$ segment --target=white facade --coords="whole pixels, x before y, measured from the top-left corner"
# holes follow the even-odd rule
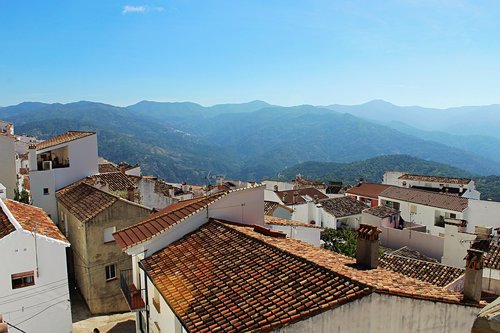
[[[440,333],[470,333],[474,321],[481,308],[473,306],[467,306],[460,304],[451,304],[440,302],[421,300],[376,293],[366,296],[304,320],[277,330],[274,332],[287,333],[291,332],[312,333],[325,333],[338,332],[361,333],[371,332],[390,333],[413,332]]]
[[[321,245],[321,239],[320,239],[322,228],[304,226],[296,225],[288,225],[268,224],[268,227],[272,230],[281,232],[287,235],[287,237],[300,240],[308,243],[318,247]]]
[[[58,218],[55,194],[56,191],[85,177],[98,173],[97,136],[94,134],[85,137],[36,151],[36,155],[36,156],[66,147],[65,154],[69,162],[69,166],[60,168],[49,168],[46,170],[39,170],[37,161],[34,155],[35,151],[32,149],[29,150],[30,158],[30,180],[32,201],[33,205],[43,208],[57,224]]]
[[[500,202],[489,201],[483,200],[468,200],[468,208],[464,218],[468,221],[467,227],[467,231],[471,233],[475,231],[475,226],[490,226],[494,228],[500,227]]]
[[[0,277],[0,313],[4,315],[4,320],[27,332],[59,332],[63,333],[72,331],[71,310],[68,283],[66,260],[66,248],[70,244],[38,234],[35,241],[35,236],[32,232],[22,229],[17,222],[13,222],[17,230],[0,239],[0,260],[1,264]],[[12,275],[30,271],[34,271],[34,285],[13,289],[12,280]],[[5,211],[6,207],[0,199],[0,204]],[[12,333],[18,331],[11,328]]]
[[[294,184],[288,182],[274,181],[268,180],[266,180],[262,182],[265,186],[266,184],[266,190],[272,191],[279,190],[277,191],[293,190],[294,188]]]
[[[16,168],[15,138],[11,136],[0,134],[0,181],[6,188],[7,198],[12,199],[14,198],[14,191],[17,187]]]

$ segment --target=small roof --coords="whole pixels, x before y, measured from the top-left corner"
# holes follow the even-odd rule
[[[363,210],[363,213],[366,213],[377,217],[384,218],[391,216],[398,213],[399,211],[395,209],[389,207],[383,206],[376,206]]]
[[[2,200],[9,212],[4,212],[1,208],[0,211],[0,239],[15,231],[16,228],[9,219],[7,215],[9,213],[13,216],[23,230],[32,232],[36,230],[37,234],[69,244],[68,240],[64,236],[54,223],[42,209],[34,206],[29,205],[8,199],[2,199]]]
[[[297,322],[367,295],[371,292],[371,288],[344,276],[248,236],[224,223],[212,220],[196,231],[171,244],[162,250],[141,261],[142,266],[157,288],[187,330],[192,333],[217,331],[224,332],[268,332]]]
[[[111,163],[99,163],[98,165],[98,169],[100,174],[112,172],[116,172],[120,171],[118,167]]]
[[[64,133],[48,139],[40,143],[36,143],[36,150],[41,150],[72,141],[96,134],[96,132],[71,131],[69,131]]]
[[[404,275],[413,278],[441,287],[447,286],[465,273],[464,269],[443,265],[439,263],[420,260],[398,255],[394,253],[385,253],[380,256],[379,261],[379,266],[384,268]]]
[[[390,187],[382,192],[379,196],[403,201],[434,207],[441,208],[453,211],[461,212],[468,207],[468,199],[463,197],[453,196],[410,188],[398,187]]]
[[[119,171],[117,172],[112,172],[104,173],[86,177],[82,181],[90,185],[94,185],[100,182],[104,182],[108,187],[110,191],[127,191],[130,187],[134,186],[134,182],[132,182],[128,176]]]
[[[264,214],[267,215],[272,215],[272,214],[276,208],[280,207],[291,212],[293,212],[294,211],[290,208],[286,206],[280,204],[276,202],[270,201],[265,201],[264,204]]]
[[[367,183],[363,182],[364,183],[358,183],[357,185],[350,188],[346,191],[346,193],[359,196],[367,197],[375,199],[377,199],[380,193],[381,193],[388,188],[392,186],[384,184]]]
[[[494,243],[492,242],[489,247],[489,249],[485,256],[484,267],[493,269],[498,270],[500,270],[500,246],[498,243]]]
[[[207,196],[181,201],[175,204],[169,206],[155,213],[148,216],[138,223],[129,227],[119,230],[113,234],[117,244],[122,250],[129,248],[152,238],[156,235],[163,232],[188,217],[198,212],[228,194],[230,192],[220,192]]]
[[[420,181],[427,182],[431,182],[443,184],[455,184],[464,185],[468,184],[471,180],[472,179],[466,178],[457,178],[447,177],[431,176],[411,174],[405,174],[401,176],[397,179],[406,180]]]
[[[280,200],[286,205],[291,205],[302,204],[306,203],[305,196],[307,196],[313,199],[317,198],[319,200],[328,198],[329,197],[317,189],[312,187],[308,188],[303,188],[291,190],[275,191]]]
[[[439,261],[435,259],[422,254],[419,252],[413,249],[411,249],[406,246],[403,247],[392,251],[391,250],[390,254],[408,258],[417,259],[423,261],[438,263],[439,263]]]
[[[79,220],[84,223],[89,221],[96,216],[111,206],[121,198],[98,189],[84,182],[64,188],[55,193],[59,203],[65,207],[72,214]]]
[[[325,211],[338,218],[343,217],[361,214],[364,209],[366,209],[366,206],[360,203],[353,198],[348,196],[343,197],[326,199],[319,201]]]
[[[314,224],[309,224],[298,221],[285,219],[266,215],[264,217],[264,222],[269,225],[273,225],[294,226],[323,229],[319,226]]]

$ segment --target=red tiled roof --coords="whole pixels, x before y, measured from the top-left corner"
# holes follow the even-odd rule
[[[164,249],[141,261],[142,266],[188,332],[268,332],[304,319],[362,297],[372,292],[367,286],[327,269],[244,234],[220,222],[211,221],[196,231],[171,244]]]
[[[284,251],[300,257],[306,260],[366,285],[373,287],[376,292],[394,295],[404,297],[458,304],[467,304],[462,301],[462,294],[457,292],[453,292],[426,282],[422,281],[379,267],[375,269],[358,269],[356,265],[356,260],[328,250],[316,247],[310,244],[294,239],[289,238],[283,239],[267,237],[255,232],[250,228],[236,225],[226,225],[229,227],[236,229],[242,233],[276,247]]]
[[[206,207],[226,195],[228,192],[220,192],[209,196],[185,200],[169,206],[147,217],[138,223],[129,227],[118,231],[113,234],[117,244],[122,250],[143,242],[164,231],[191,215]]]
[[[100,174],[111,172],[118,172],[120,171],[118,167],[117,167],[111,163],[100,163],[102,164],[98,164],[98,169]]]
[[[0,239],[8,235],[16,230],[14,226],[9,220],[7,216],[4,211],[0,208]],[[4,199],[5,203],[6,199]]]
[[[280,207],[289,211],[292,212],[292,209],[286,206],[282,205],[278,204],[280,203],[269,201],[265,201],[264,204],[264,214],[267,215],[272,215],[272,214],[276,208]]]
[[[485,258],[484,267],[493,269],[498,270],[500,270],[500,245],[496,243],[491,243],[489,247],[489,249],[485,256]]]
[[[378,198],[379,194],[388,188],[392,186],[383,184],[366,183],[360,183],[355,186],[352,187],[346,191],[346,193],[359,196],[371,198],[376,199]]]
[[[389,207],[383,206],[376,206],[364,210],[363,213],[365,213],[382,218],[388,217],[398,213],[398,210]]]
[[[287,205],[302,204],[307,201],[302,197],[307,196],[309,197],[314,200],[316,196],[318,200],[329,198],[324,194],[320,191],[314,188],[310,187],[311,188],[304,188],[291,190],[279,191],[275,192],[282,202]]]
[[[459,184],[464,185],[468,184],[471,180],[472,179],[464,178],[441,177],[435,176],[416,175],[414,174],[405,174],[401,176],[397,179],[408,180],[420,181],[427,182],[432,182],[444,184]]]
[[[132,182],[128,176],[119,171],[117,172],[112,172],[100,174],[95,175],[86,177],[82,181],[90,185],[94,185],[100,182],[104,182],[108,187],[110,191],[127,191],[130,187],[134,186],[134,182]]]
[[[115,203],[119,198],[106,192],[100,190],[86,183],[80,183],[75,185],[71,185],[60,190],[56,193],[57,201],[79,220],[84,223],[87,222]]]
[[[434,207],[441,208],[453,211],[461,212],[468,207],[468,199],[460,197],[420,190],[410,188],[398,187],[390,187],[382,192],[379,196],[388,198]]]
[[[40,143],[36,143],[36,148],[37,150],[41,150],[58,145],[64,143],[65,143],[82,138],[92,135],[96,135],[96,132],[69,131],[67,132],[48,139]]]
[[[444,287],[451,283],[464,274],[465,270],[464,269],[448,266],[433,262],[419,260],[398,255],[394,253],[390,254],[385,253],[380,256],[379,262],[379,266],[384,268],[422,281],[427,282],[440,287]]]
[[[294,226],[299,226],[312,228],[316,228],[323,229],[319,226],[314,224],[308,224],[301,222],[298,221],[285,219],[266,215],[264,217],[264,221],[266,224],[273,225]]]
[[[54,239],[67,243],[69,243],[67,240],[54,223],[42,209],[40,208],[25,204],[12,200],[6,199],[2,199],[10,212],[19,223],[23,230],[30,231],[35,231],[39,234]],[[0,221],[3,220],[1,212],[0,214]],[[0,223],[2,225],[6,221],[0,222]]]
[[[321,200],[320,203],[325,211],[338,218],[348,216],[354,215],[361,214],[364,209],[366,209],[366,206],[362,204],[355,200],[355,198],[348,196],[333,198]]]

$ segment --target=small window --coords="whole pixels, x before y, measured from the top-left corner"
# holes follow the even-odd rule
[[[49,189],[47,188],[43,188],[43,195],[49,195]]]
[[[28,271],[30,272],[25,272],[11,275],[12,285],[12,289],[16,289],[31,286],[35,284],[34,275],[34,271]]]
[[[116,278],[116,264],[111,264],[113,265],[109,265],[105,266],[106,280],[112,280]]]
[[[116,227],[114,226],[112,227],[106,228],[104,229],[104,233],[103,237],[104,239],[104,243],[113,242],[114,242],[114,239],[112,234],[116,231]]]
[[[457,218],[455,217],[457,217],[455,213],[450,213],[450,218],[455,219]]]

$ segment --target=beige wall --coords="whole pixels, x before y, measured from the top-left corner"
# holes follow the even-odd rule
[[[410,332],[443,333],[469,333],[476,316],[479,312],[480,308],[468,306],[421,300],[409,298],[374,293],[361,299],[343,305],[337,308],[275,331],[276,332],[299,332],[303,333],[338,332],[360,333],[373,332],[393,333]]]
[[[89,308],[92,313],[109,313],[129,310],[121,291],[119,278],[120,270],[131,269],[131,257],[122,252],[115,242],[104,243],[104,229],[115,226],[117,230],[133,225],[149,214],[149,209],[120,200],[85,224],[81,223],[61,205],[59,205],[60,211],[67,215],[67,221],[60,223],[61,227],[68,226],[68,238],[72,245],[75,277],[79,289]],[[116,264],[116,273],[117,279],[106,281],[105,265]]]
[[[387,247],[397,249],[406,246],[419,252],[425,255],[440,261],[443,255],[444,241],[444,237],[436,236],[431,234],[408,229],[403,229],[403,230],[391,228],[379,227],[382,231],[380,235],[381,244]]]

